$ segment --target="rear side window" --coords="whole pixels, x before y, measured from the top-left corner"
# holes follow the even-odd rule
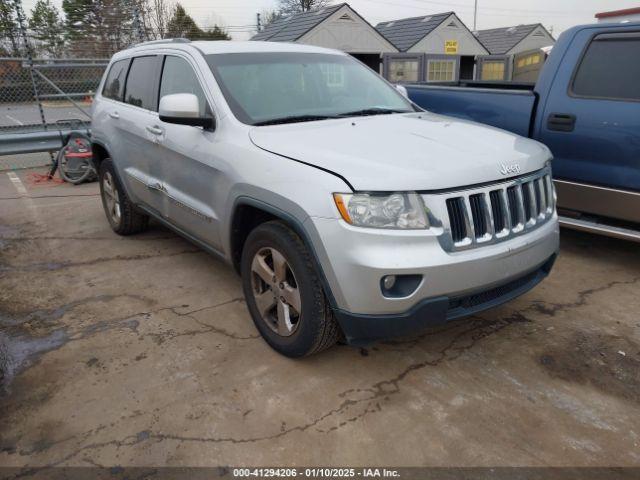
[[[640,100],[640,34],[620,34],[616,35],[602,35],[595,38],[589,46],[583,58],[574,80],[573,87],[573,94],[577,96],[626,100]]]
[[[165,59],[160,89],[160,98],[166,95],[181,93],[189,93],[197,96],[199,103],[201,116],[210,115],[206,99],[204,92],[194,71],[190,64],[182,58],[168,55]]]
[[[158,56],[144,56],[134,58],[131,65],[127,79],[125,93],[125,102],[129,104],[153,111],[157,111],[157,90],[156,90],[158,71]]]
[[[125,81],[129,59],[121,60],[113,63],[108,74],[103,88],[102,95],[104,97],[115,100],[122,101]]]

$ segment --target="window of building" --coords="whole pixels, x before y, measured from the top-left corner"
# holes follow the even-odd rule
[[[533,54],[527,55],[522,57],[517,60],[517,67],[520,68],[525,68],[523,67],[539,64],[541,60],[541,53],[535,53]]]
[[[110,69],[105,82],[102,93],[103,96],[110,99],[122,101],[125,81],[129,59],[114,62]]]
[[[505,62],[501,61],[483,61],[481,69],[481,79],[489,81],[503,81],[505,78]]]
[[[185,59],[174,56],[166,56],[164,64],[160,89],[160,98],[166,95],[181,93],[187,93],[194,94],[198,98],[200,110],[200,115],[204,117],[209,114],[207,104],[206,97],[198,79],[191,65]]]
[[[603,35],[597,38],[591,43],[582,60],[573,83],[573,93],[578,96],[633,100],[640,100],[640,42],[640,34],[633,34],[629,35]]]
[[[427,70],[427,82],[450,82],[456,80],[455,70],[456,60],[429,60]]]
[[[157,111],[157,97],[158,56],[145,56],[134,58],[127,78],[125,94],[125,102],[129,104],[150,110]]]
[[[419,61],[416,59],[406,60],[394,59],[389,62],[389,81],[394,82],[417,82],[419,79]]]

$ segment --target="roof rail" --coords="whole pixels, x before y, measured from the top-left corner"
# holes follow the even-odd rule
[[[191,43],[190,39],[184,38],[168,38],[166,39],[162,39],[143,42],[135,44],[128,48],[133,48],[141,46],[152,45],[171,43]]]

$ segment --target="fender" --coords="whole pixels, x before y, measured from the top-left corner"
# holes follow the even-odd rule
[[[247,196],[239,196],[235,201],[233,207],[230,226],[233,224],[233,219],[239,206],[245,205],[254,207],[262,210],[284,221],[301,238],[311,254],[312,260],[317,271],[322,285],[332,310],[337,310],[337,303],[334,295],[326,276],[323,268],[313,244],[311,237],[301,221],[291,214],[281,209],[263,201]],[[232,229],[229,228],[228,244],[232,246]]]
[[[133,198],[128,190],[127,183],[123,181],[123,178],[119,170],[119,165],[118,167],[116,160],[112,156],[109,150],[102,141],[96,140],[92,138],[91,144],[94,145],[94,144],[99,146],[107,152],[108,156],[107,158],[111,159],[114,166],[114,172],[117,178],[117,180],[122,187],[129,198]],[[96,168],[96,172],[99,177],[99,168]],[[136,204],[137,208],[141,206]]]

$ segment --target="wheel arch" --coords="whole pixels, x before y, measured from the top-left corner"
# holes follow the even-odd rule
[[[110,154],[106,147],[101,143],[92,141],[92,156],[93,162],[97,172],[99,171],[100,165],[105,158],[111,158]]]
[[[229,242],[231,262],[236,272],[240,273],[240,268],[242,253],[246,240],[250,232],[262,223],[275,220],[283,223],[294,231],[301,239],[309,251],[330,305],[333,309],[337,306],[332,290],[309,233],[301,220],[289,213],[268,203],[249,197],[239,197],[235,202],[230,224],[230,234]]]

